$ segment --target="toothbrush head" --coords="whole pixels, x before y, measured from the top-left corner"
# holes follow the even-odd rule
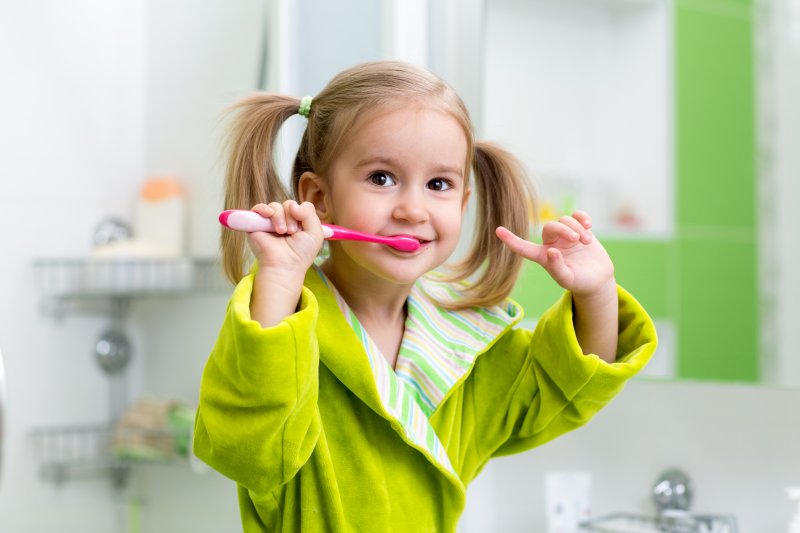
[[[413,252],[419,250],[421,244],[416,238],[409,236],[400,235],[387,238],[387,242],[385,244],[400,251],[407,252]]]

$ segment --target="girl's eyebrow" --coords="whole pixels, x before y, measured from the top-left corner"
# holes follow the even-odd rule
[[[360,168],[377,164],[386,165],[386,166],[396,168],[402,166],[402,162],[399,160],[390,156],[384,156],[378,155],[376,156],[369,156],[361,160],[356,164],[356,168]],[[458,175],[463,177],[464,171],[463,169],[457,166],[452,166],[445,163],[441,163],[436,165],[433,170],[436,173],[442,173]]]
[[[395,166],[395,167],[400,165],[400,161],[394,158],[380,155],[374,156],[369,156],[361,160],[357,163],[356,167],[359,168],[376,164],[383,164],[389,166]]]

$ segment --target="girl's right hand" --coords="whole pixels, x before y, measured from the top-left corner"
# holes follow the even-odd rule
[[[248,242],[252,252],[259,264],[259,269],[256,275],[250,305],[251,318],[259,322],[264,328],[273,326],[296,311],[301,294],[303,282],[306,272],[313,263],[323,243],[322,227],[313,204],[306,202],[300,205],[291,200],[281,203],[259,204],[253,207],[253,211],[272,221],[274,232],[253,232],[248,234]]]
[[[315,207],[309,201],[299,204],[293,200],[288,200],[282,203],[276,202],[254,205],[251,210],[272,221],[274,232],[254,232],[248,234],[248,242],[251,250],[259,264],[259,270],[294,271],[302,277],[318,255],[324,241],[321,223],[316,213]]]

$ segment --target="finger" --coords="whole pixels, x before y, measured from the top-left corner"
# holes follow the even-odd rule
[[[317,215],[315,206],[310,202],[303,202],[302,204],[296,205],[293,209],[292,215],[299,223],[304,231],[307,231],[316,235],[317,233],[321,238],[322,232],[322,228],[321,223]]]
[[[584,228],[589,229],[592,227],[592,221],[590,216],[584,211],[580,210],[576,210],[572,215],[572,217],[579,221]]]
[[[283,205],[286,219],[287,230],[287,234],[293,234],[298,231],[299,225],[296,219],[293,215],[293,211],[298,205],[296,201],[292,200],[286,200]]]
[[[593,238],[593,235],[591,231],[591,228],[593,224],[590,216],[586,212],[581,210],[576,210],[572,215],[573,218],[578,221],[584,230],[581,237],[581,241],[585,244],[589,244]]]
[[[549,248],[546,253],[547,259],[547,269],[553,279],[562,287],[567,288],[571,285],[574,278],[572,270],[568,267],[560,250],[556,248]]]
[[[584,227],[580,221],[571,216],[563,216],[558,221],[567,226],[574,231],[582,243],[587,244],[591,241],[591,234],[589,230]]]
[[[544,224],[542,231],[542,240],[543,244],[553,244],[560,238],[565,240],[565,241],[573,244],[578,242],[580,235],[573,229],[560,221],[550,221]]]
[[[260,203],[253,206],[251,210],[264,217],[267,218],[271,217],[274,213],[274,211],[268,204]]]
[[[287,230],[286,217],[283,204],[276,202],[272,202],[267,205],[273,210],[273,214],[270,218],[273,224],[273,229],[276,234],[285,234]]]
[[[528,241],[517,236],[505,227],[501,226],[496,229],[496,235],[510,250],[519,255],[543,265],[546,260],[543,247],[535,243]]]

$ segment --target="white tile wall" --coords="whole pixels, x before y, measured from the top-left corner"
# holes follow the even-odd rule
[[[505,533],[546,531],[544,508],[544,475],[555,470],[585,470],[592,474],[592,504],[594,516],[621,511],[651,514],[656,510],[650,499],[650,489],[661,472],[668,467],[679,467],[689,474],[695,485],[695,498],[692,510],[699,512],[730,513],[737,515],[741,533],[783,533],[795,509],[784,493],[784,487],[800,484],[800,390],[743,385],[634,380],[612,403],[584,427],[530,452],[493,461],[469,489],[467,513],[460,532],[496,531]],[[473,522],[492,525],[492,529],[469,527]]]

